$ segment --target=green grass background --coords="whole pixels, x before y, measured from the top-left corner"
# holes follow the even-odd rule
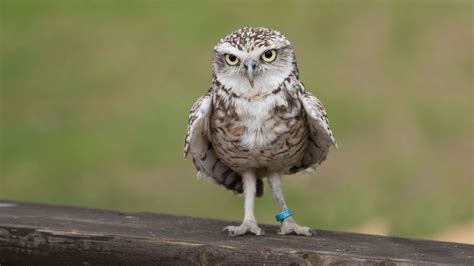
[[[409,237],[425,237],[444,229],[473,219],[473,52],[472,1],[322,1],[314,3],[276,1],[231,3],[227,2],[91,1],[23,1],[1,0],[1,161],[0,198],[140,211],[149,211],[238,220],[243,216],[242,199],[209,182],[196,179],[191,160],[182,161],[182,147],[190,105],[209,88],[212,48],[219,39],[231,31],[244,26],[265,26],[280,30],[292,41],[297,55],[302,79],[308,89],[324,102],[340,147],[331,151],[327,162],[313,174],[285,177],[283,183],[288,203],[300,223],[322,229],[350,230],[378,218],[388,222],[390,234]],[[278,209],[267,188],[266,195],[255,204],[258,222],[274,223],[274,216]]]

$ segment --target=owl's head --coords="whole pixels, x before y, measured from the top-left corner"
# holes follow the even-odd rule
[[[259,27],[257,28],[242,28],[231,33],[221,40],[214,48],[213,72],[216,78],[225,86],[232,89],[245,91],[254,90],[252,91],[273,90],[281,83],[293,72],[297,73],[296,61],[291,43],[280,32],[270,29]]]

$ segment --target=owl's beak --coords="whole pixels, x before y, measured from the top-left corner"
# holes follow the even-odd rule
[[[244,62],[244,66],[246,70],[246,74],[250,84],[253,89],[254,83],[254,78],[256,62],[252,60],[251,60]]]

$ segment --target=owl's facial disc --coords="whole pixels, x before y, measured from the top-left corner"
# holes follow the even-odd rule
[[[255,60],[254,60],[248,59],[250,60],[246,60],[243,65],[246,71],[246,75],[252,88],[254,87],[255,71],[255,67],[257,63]]]
[[[258,28],[243,28],[231,33],[221,40],[214,48],[213,73],[218,81],[226,88],[235,92],[239,95],[246,94],[271,92],[281,84],[293,71],[297,72],[293,50],[289,41],[279,32],[269,29],[257,27]]]

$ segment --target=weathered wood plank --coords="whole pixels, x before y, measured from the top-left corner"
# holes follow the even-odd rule
[[[474,246],[465,244],[407,239],[325,231],[317,231],[318,237],[276,236],[277,226],[263,225],[267,234],[262,237],[248,235],[231,239],[220,229],[232,222],[217,220],[148,213],[126,213],[106,210],[5,201],[0,201],[0,265],[21,264],[36,265],[40,263],[51,265],[63,264],[78,265],[94,265],[99,264],[124,265],[229,264],[304,264],[308,265],[349,264],[395,265],[416,264],[457,264],[474,265]]]

